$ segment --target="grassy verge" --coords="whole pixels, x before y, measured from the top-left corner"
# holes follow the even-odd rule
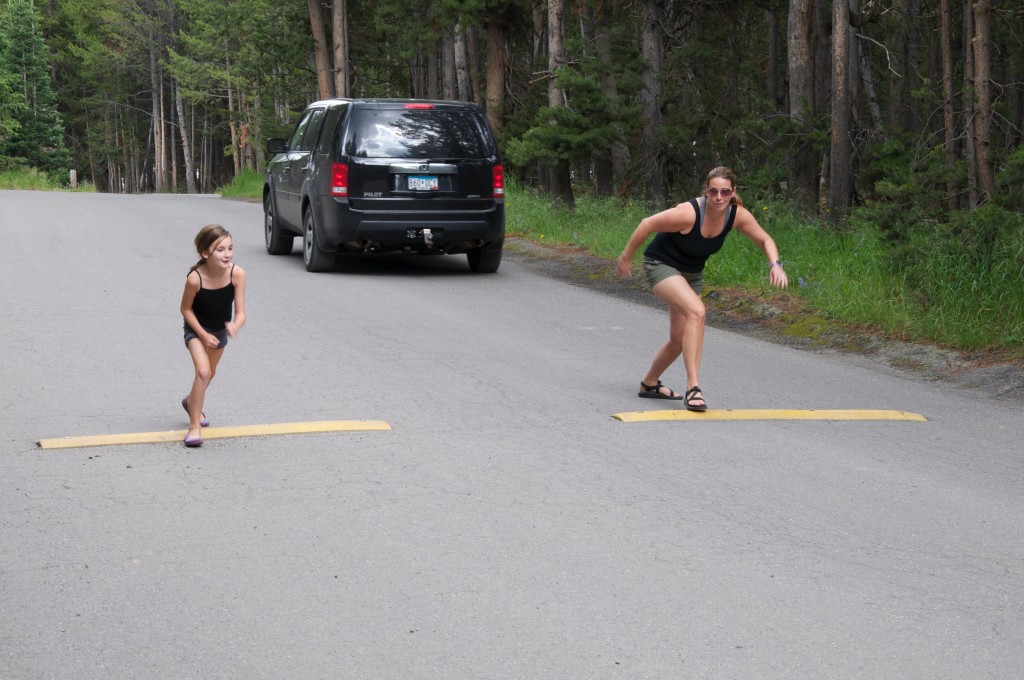
[[[247,198],[260,199],[262,196],[262,190],[264,178],[264,174],[251,170],[245,170],[229,184],[221,187],[220,192],[221,196],[232,198]]]
[[[71,191],[68,184],[52,180],[45,174],[33,168],[16,168],[0,172],[0,189],[7,190],[67,191]],[[80,183],[74,191],[78,192],[94,192],[94,187],[89,183]]]
[[[832,323],[867,329],[909,341],[929,342],[956,349],[990,351],[1016,359],[1024,358],[1024,244],[1007,244],[1001,257],[984,270],[972,265],[968,255],[958,258],[924,248],[911,268],[894,266],[893,250],[876,227],[862,226],[856,231],[836,231],[797,215],[783,202],[758,200],[747,195],[746,205],[778,243],[792,287],[782,292],[768,286],[764,256],[751,242],[741,237],[730,238],[721,252],[710,260],[705,274],[706,290],[737,289],[747,296],[773,303],[786,312],[776,325],[785,324],[784,332],[812,335],[824,331]],[[603,258],[614,259],[647,211],[642,205],[613,199],[579,198],[575,212],[552,207],[548,199],[511,183],[508,189],[508,233],[540,242],[575,245]]]

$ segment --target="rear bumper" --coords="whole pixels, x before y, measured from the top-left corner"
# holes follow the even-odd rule
[[[347,250],[436,252],[451,253],[465,252],[467,249],[501,243],[504,239],[505,225],[504,203],[496,201],[490,209],[467,211],[389,211],[353,210],[347,201],[331,198],[323,202],[317,218],[323,248],[330,251]]]

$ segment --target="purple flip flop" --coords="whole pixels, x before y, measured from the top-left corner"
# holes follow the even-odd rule
[[[205,412],[203,412],[200,422],[200,427],[208,427],[210,423],[208,419],[205,416]],[[182,406],[189,415],[191,417],[187,401],[187,396],[181,402]],[[201,445],[201,439],[199,443]]]
[[[197,436],[193,437],[187,435],[184,439],[184,445],[187,447],[198,447],[202,445],[203,441],[202,437]]]

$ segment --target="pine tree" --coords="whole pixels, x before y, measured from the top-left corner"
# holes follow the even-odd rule
[[[0,122],[0,157],[19,159],[55,178],[64,176],[71,165],[70,156],[64,142],[64,127],[56,106],[56,97],[50,78],[49,51],[41,33],[39,19],[30,0],[9,0],[0,20],[0,73],[14,77],[14,96],[23,103],[14,113],[13,120],[17,127],[5,137]],[[3,85],[0,83],[0,105],[4,101]],[[0,121],[6,116],[0,110]]]
[[[17,80],[14,74],[7,71],[2,60],[0,60],[0,171],[6,169],[11,162],[5,155],[4,150],[7,142],[20,127],[17,121],[17,115],[24,106],[24,102],[15,88]],[[5,34],[0,30],[0,55],[4,54],[7,42]],[[4,16],[0,12],[0,17]]]

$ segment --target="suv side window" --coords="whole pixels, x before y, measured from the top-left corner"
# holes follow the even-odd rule
[[[314,109],[307,117],[307,122],[300,146],[293,151],[310,152],[316,145],[319,135],[321,124],[323,120],[325,111],[324,109]]]
[[[299,148],[305,131],[312,115],[312,112],[307,112],[302,118],[296,126],[288,142],[288,151],[297,151]]]
[[[319,143],[313,150],[318,153],[325,153],[334,149],[339,132],[340,122],[343,121],[348,108],[347,104],[345,105],[337,106],[327,109],[325,115],[323,125],[323,133],[320,138]]]

